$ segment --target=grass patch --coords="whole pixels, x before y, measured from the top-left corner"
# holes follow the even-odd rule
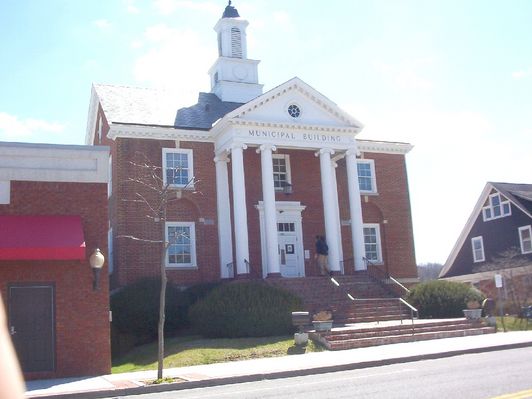
[[[504,327],[503,326],[503,321],[501,317],[496,317],[497,323],[497,331],[504,331],[505,326],[507,331],[524,331],[532,328],[532,321],[527,322],[527,320],[518,318],[514,316],[504,316]]]
[[[169,338],[165,339],[165,354],[164,367],[168,368],[189,366],[268,357],[274,357],[320,351],[324,349],[310,341],[306,347],[296,347],[292,336],[252,338],[218,339],[205,339],[195,336]],[[157,341],[143,346],[137,347],[127,354],[119,358],[113,360],[112,373],[119,373],[146,370],[157,370]]]

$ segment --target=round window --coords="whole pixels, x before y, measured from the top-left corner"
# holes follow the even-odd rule
[[[300,108],[296,104],[292,104],[288,106],[288,110],[287,110],[289,115],[294,118],[298,118],[300,116],[301,112]]]

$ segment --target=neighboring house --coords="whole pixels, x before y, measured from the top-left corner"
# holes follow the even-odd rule
[[[211,93],[199,93],[198,103],[187,108],[178,108],[179,93],[110,85],[93,85],[85,144],[111,147],[110,218],[109,236],[113,254],[111,279],[114,287],[126,286],[139,279],[158,275],[161,256],[160,245],[132,240],[126,236],[162,241],[163,226],[170,243],[166,263],[168,279],[180,285],[234,278],[301,277],[319,275],[319,269],[313,258],[315,235],[325,235],[329,248],[329,263],[334,274],[350,274],[367,269],[367,258],[403,282],[416,282],[417,277],[405,156],[413,146],[405,143],[359,140],[355,138],[362,129],[362,124],[308,84],[296,77],[264,93],[258,81],[258,61],[247,58],[246,20],[240,18],[236,9],[229,5],[214,28],[217,33],[219,57],[210,69]],[[139,168],[131,164],[147,162],[162,169],[160,177],[171,189],[182,190],[169,205],[167,221],[158,222],[148,218],[149,210],[134,199],[153,198],[151,190],[130,181],[140,177]]]
[[[89,259],[96,247],[107,255],[108,214],[107,209],[108,147],[10,143],[0,142],[0,290],[7,312],[9,330],[25,376],[29,379],[105,374],[110,372],[109,297],[107,273],[103,274],[97,290],[92,289],[94,281]]]
[[[475,283],[490,296],[496,296],[496,291],[494,285],[494,274],[501,274],[505,277],[512,290],[511,295],[517,295],[521,301],[528,297],[532,299],[529,294],[532,290],[532,184],[490,183],[485,187],[473,211],[440,274],[440,278],[458,281]]]

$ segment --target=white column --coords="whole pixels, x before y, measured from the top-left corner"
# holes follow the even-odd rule
[[[332,179],[334,199],[334,203],[336,206],[336,222],[338,234],[338,245],[339,243],[338,253],[340,264],[340,271],[344,274],[344,269],[342,263],[343,258],[342,237],[341,229],[340,216],[338,196],[337,180],[336,173],[336,169],[338,165],[336,161],[332,161],[332,170],[331,168],[332,175]]]
[[[336,272],[340,272],[339,255],[339,246],[337,220],[336,206],[334,202],[335,198],[333,190],[331,156],[335,152],[329,148],[324,148],[319,151],[320,161],[320,167],[323,201],[325,225],[325,229],[326,241],[329,249],[328,262],[331,271]]]
[[[244,144],[235,144],[231,147],[232,167],[233,210],[234,216],[235,242],[236,268],[236,274],[241,275],[250,273],[245,262],[249,260],[248,231],[247,222],[247,213],[245,187],[244,167],[243,162],[243,150],[248,147]]]
[[[365,254],[362,211],[356,157],[357,151],[357,147],[349,149],[346,153],[346,163],[348,183],[349,199],[351,222],[351,228],[353,251],[353,255],[355,262],[355,271],[365,270],[367,266],[364,260]]]
[[[215,156],[214,160],[216,168],[217,221],[219,245],[220,271],[221,278],[226,278],[233,277],[229,272],[228,264],[233,263],[232,244],[232,232],[230,210],[230,201],[227,164],[229,160],[226,154]]]
[[[264,209],[264,218],[266,245],[266,254],[268,275],[273,276],[280,276],[280,268],[278,250],[278,245],[277,220],[276,215],[275,192],[273,174],[272,151],[276,150],[275,146],[268,144],[262,144],[257,151],[261,153],[262,186]]]

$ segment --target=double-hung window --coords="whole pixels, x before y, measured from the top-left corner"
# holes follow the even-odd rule
[[[276,190],[280,191],[284,190],[285,186],[289,185],[291,180],[290,171],[290,164],[289,155],[285,154],[273,154],[272,157],[274,186]]]
[[[511,215],[511,208],[509,200],[504,200],[499,193],[495,193],[490,195],[487,202],[486,206],[483,207],[483,220],[487,221]]]
[[[485,255],[484,250],[483,239],[482,235],[477,237],[473,237],[471,241],[472,247],[473,261],[476,263],[485,261]]]
[[[382,255],[380,233],[380,228],[379,224],[364,224],[363,227],[364,240],[365,250],[365,256],[368,261],[375,263],[382,263]]]
[[[532,253],[532,229],[531,225],[527,225],[529,226],[523,226],[518,228],[520,242],[521,252],[523,254],[525,254]]]
[[[172,187],[185,188],[183,187],[193,188],[193,153],[191,149],[173,149],[165,148],[162,150],[163,158],[163,184]]]
[[[166,267],[175,268],[185,268],[196,267],[196,251],[195,228],[195,222],[166,222],[166,240],[168,243],[168,247],[166,263]]]
[[[358,174],[359,188],[361,193],[377,193],[376,181],[375,174],[375,169],[374,160],[357,160],[357,168]]]

